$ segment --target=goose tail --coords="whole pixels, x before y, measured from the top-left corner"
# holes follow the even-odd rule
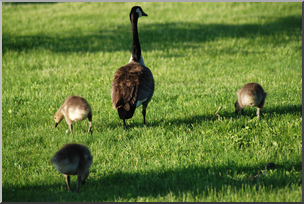
[[[127,119],[132,118],[133,115],[135,111],[136,107],[134,106],[135,107],[130,107],[130,109],[128,111],[123,108],[125,107],[121,107],[117,109],[118,111],[118,112],[120,119]]]

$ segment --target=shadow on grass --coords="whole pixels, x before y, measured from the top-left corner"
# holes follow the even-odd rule
[[[241,38],[243,37],[251,39],[261,36],[271,36],[271,38],[264,39],[265,43],[288,43],[291,41],[286,38],[278,40],[276,36],[283,34],[290,37],[294,36],[298,37],[301,33],[302,27],[302,16],[289,16],[275,19],[268,23],[262,24],[245,24],[237,25],[215,24],[193,23],[160,23],[139,25],[139,32],[141,44],[143,48],[143,52],[147,51],[156,50],[181,49],[180,45],[186,43],[185,48],[196,48],[198,42],[206,42],[215,40],[220,37],[229,38]],[[65,36],[43,35],[27,35],[9,34],[3,31],[2,40],[2,51],[4,55],[8,51],[27,51],[35,49],[50,50],[54,52],[106,52],[127,51],[131,52],[132,38],[130,23],[129,22],[124,25],[117,26],[117,29],[100,30],[100,33],[88,34],[70,33],[70,36],[64,35]],[[232,47],[221,51],[229,54],[234,54],[239,51]],[[219,54],[218,48],[208,49],[208,53]],[[250,51],[243,50],[244,54],[249,54],[256,51]],[[171,56],[168,52],[167,57],[180,57],[178,56]],[[299,46],[299,51],[303,48]]]
[[[262,111],[266,113],[269,113],[270,117],[271,116],[275,114],[277,115],[292,114],[297,114],[302,115],[302,104],[298,105],[292,105],[282,106],[266,107]]]
[[[142,174],[140,173],[130,173],[119,172],[108,175],[97,181],[92,180],[92,185],[97,187],[102,187],[101,191],[95,190],[102,194],[105,200],[113,200],[118,197],[123,198],[153,197],[165,196],[171,193],[175,196],[182,197],[182,193],[190,193],[193,197],[204,194],[207,196],[211,193],[210,190],[213,189],[213,191],[220,192],[229,185],[232,190],[234,188],[238,190],[242,188],[247,184],[251,185],[259,183],[259,181],[248,182],[247,178],[239,179],[232,178],[234,173],[239,172],[248,172],[248,175],[254,176],[261,167],[239,167],[227,164],[229,166],[211,167],[206,168],[197,166],[191,166],[184,168],[163,171],[161,168],[158,172],[153,171]],[[291,181],[287,179],[278,180],[273,178],[269,178],[261,183],[268,185],[278,189],[294,183],[298,185],[302,184],[300,180],[296,181]],[[300,171],[303,165],[299,163],[294,167],[296,171]],[[278,168],[283,168],[279,164]],[[256,188],[260,188],[258,184]]]
[[[201,121],[205,121],[211,119],[212,116],[202,116],[196,115],[190,116],[190,115],[180,119],[169,119],[163,118],[156,121],[154,119],[152,122],[147,113],[146,120],[146,124],[143,124],[142,114],[134,114],[133,118],[135,118],[139,117],[141,121],[131,121],[135,119],[130,119],[126,120],[127,128],[124,130],[128,130],[137,127],[145,127],[143,126],[150,127],[157,127],[162,126],[166,127],[171,126],[179,126],[183,124],[189,125],[199,123],[201,123]],[[119,121],[115,123],[111,123],[107,124],[107,126],[113,129],[121,127],[122,128],[124,127],[123,120],[119,120]],[[119,118],[118,114],[117,117]]]
[[[226,194],[227,190],[240,190],[250,194],[255,189],[257,190],[262,187],[267,191],[278,190],[292,185],[301,186],[302,182],[301,175],[291,174],[285,174],[285,171],[293,171],[300,172],[302,169],[302,163],[297,163],[287,167],[281,164],[277,164],[275,168],[278,172],[279,178],[266,173],[266,176],[261,176],[256,180],[249,182],[246,175],[255,176],[257,171],[263,169],[264,163],[257,166],[237,166],[234,162],[226,165],[205,167],[199,166],[191,166],[180,168],[166,170],[160,168],[147,172],[143,172],[127,173],[119,170],[115,172],[104,172],[104,175],[96,175],[94,171],[90,173],[89,179],[86,182],[85,186],[80,187],[80,194],[72,193],[67,193],[65,181],[62,175],[62,183],[56,183],[51,186],[42,184],[35,185],[11,186],[9,187],[4,185],[2,188],[3,194],[3,201],[59,201],[59,199],[63,199],[67,201],[75,200],[80,201],[114,201],[120,199],[135,200],[142,198],[147,198],[151,199],[166,196],[169,201],[170,194],[178,199],[190,194],[194,200],[196,196],[201,197],[219,196],[214,192]],[[76,183],[74,178],[72,181],[72,189],[75,189]],[[242,178],[236,176],[243,174]]]
[[[261,111],[261,118],[267,117],[271,117],[277,115],[296,114],[300,114],[298,115],[302,116],[302,104],[300,105],[290,105],[280,106],[264,107]],[[256,117],[256,113],[257,109],[256,107],[245,107],[244,114],[245,117]],[[233,115],[233,114],[226,112],[224,112],[223,116],[229,116]],[[241,116],[239,112],[238,114],[234,114],[234,117],[239,117]]]
[[[201,123],[202,121],[206,122],[210,122],[218,120],[218,115],[212,121],[213,114],[209,115],[189,115],[179,119],[169,119],[163,118],[156,121],[151,121],[149,118],[149,113],[147,112],[146,120],[147,124],[145,125],[148,127],[171,126],[179,126],[184,124],[188,126]],[[261,112],[261,120],[265,117],[271,117],[277,115],[293,114],[297,114],[302,115],[302,104],[300,105],[274,106],[270,107],[264,107]],[[236,114],[235,113],[233,108],[232,111],[225,110],[225,111],[220,110],[218,113],[222,120],[233,118],[235,120],[241,117],[240,113]],[[252,118],[256,117],[256,111],[257,111],[256,107],[246,107],[244,113],[243,117],[252,117]],[[146,126],[143,124],[143,120],[139,122],[133,122],[129,123],[126,119],[127,126],[126,130],[131,129],[135,127],[141,127]],[[115,123],[110,123],[106,125],[113,129],[124,126],[122,120]],[[136,114],[132,117],[139,117],[142,119],[141,113]],[[140,112],[142,107],[139,107]]]

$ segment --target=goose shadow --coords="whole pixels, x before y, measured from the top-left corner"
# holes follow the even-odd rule
[[[140,42],[144,52],[149,51],[173,49],[180,48],[181,43],[187,43],[187,48],[196,48],[198,42],[204,42],[213,41],[220,37],[229,38],[241,38],[243,37],[251,39],[262,36],[272,36],[276,34],[282,34],[290,36],[297,36],[301,34],[302,26],[302,16],[288,16],[286,17],[280,17],[275,19],[271,18],[268,23],[260,24],[243,24],[239,25],[217,24],[191,23],[178,22],[168,23],[148,23],[139,25],[139,30]],[[96,33],[83,35],[76,33],[68,37],[62,36],[54,37],[51,35],[26,35],[10,34],[3,31],[2,38],[2,50],[3,54],[9,51],[26,51],[34,49],[50,50],[53,52],[63,53],[78,52],[104,52],[131,51],[132,45],[132,37],[130,23],[127,19],[123,25],[115,25],[115,29],[103,29]],[[231,55],[236,53],[235,47],[231,47],[221,51]],[[219,50],[217,48],[211,49],[207,53],[214,53],[218,54]],[[178,56],[172,56],[166,52],[163,54],[168,57],[178,57],[183,55],[182,53]],[[289,39],[281,39],[279,43],[289,43]],[[264,43],[274,43],[270,39],[266,38]],[[250,52],[244,50],[245,54]],[[302,50],[302,46],[298,48]]]
[[[127,124],[127,128],[124,130],[129,130],[138,127],[144,127],[142,126],[151,127],[156,127],[172,125],[173,126],[178,126],[185,125],[190,128],[192,125],[201,123],[202,122],[212,122],[217,120],[220,118],[224,120],[227,119],[237,119],[241,117],[240,113],[235,114],[234,106],[232,105],[231,109],[227,110],[220,110],[218,113],[219,116],[215,116],[213,119],[214,114],[198,115],[199,114],[188,115],[183,118],[163,118],[155,120],[149,120],[147,112],[146,121],[146,125],[143,124],[143,121],[137,121],[139,120],[134,121],[134,119],[129,119],[133,122],[129,122],[126,120]],[[277,115],[296,114],[302,115],[302,103],[297,105],[288,105],[280,106],[280,105],[268,107],[264,107],[261,112],[261,120],[265,117],[272,117]],[[246,107],[244,113],[243,117],[252,117],[252,118],[256,117],[256,107]],[[111,122],[106,125],[113,129],[119,128],[120,126],[123,127],[123,123],[122,120],[117,123]],[[132,117],[142,117],[141,113],[136,114]]]
[[[264,107],[261,111],[261,118],[268,117],[272,117],[278,115],[294,114],[302,116],[302,104],[297,104],[292,105],[281,105],[283,106],[278,105],[269,107]],[[251,116],[256,117],[256,113],[257,109],[256,107],[245,107],[243,116],[253,117]],[[239,112],[238,114],[234,114],[235,117],[239,117],[241,116]],[[224,115],[229,115],[229,112],[224,112]]]
[[[200,123],[201,121],[205,121],[210,120],[212,116],[206,115],[191,115],[187,116],[184,118],[178,118],[170,119],[164,118],[153,120],[152,120],[148,118],[148,114],[147,112],[146,120],[146,124],[143,124],[143,120],[141,116],[142,115],[134,115],[132,119],[130,119],[126,120],[127,128],[124,128],[124,124],[123,124],[122,120],[117,122],[111,122],[106,125],[112,129],[115,129],[120,127],[127,131],[137,127],[145,127],[149,128],[150,127],[154,128],[156,127],[172,125],[173,126],[179,126],[185,124],[186,126],[190,126],[194,124]],[[141,118],[138,120],[137,116]],[[119,119],[118,115],[117,116]]]
[[[272,188],[277,190],[284,189],[289,185],[301,186],[301,178],[295,174],[291,174],[286,177],[285,171],[302,171],[302,163],[300,162],[288,165],[282,164],[278,164],[273,168],[285,176],[277,177],[271,176],[267,174],[253,181],[249,182],[247,177],[243,178],[236,176],[241,172],[251,176],[257,175],[258,170],[262,170],[266,164],[262,163],[252,166],[240,166],[231,160],[229,163],[219,166],[207,166],[189,165],[189,166],[167,169],[160,167],[150,171],[130,173],[121,170],[109,171],[100,174],[95,170],[91,168],[90,174],[84,186],[80,186],[80,194],[74,193],[67,193],[66,185],[62,176],[62,182],[55,182],[51,185],[39,184],[27,184],[20,186],[10,186],[2,185],[3,197],[3,201],[48,201],[58,201],[59,198],[67,200],[81,199],[90,200],[113,201],[121,199],[134,200],[141,198],[157,198],[170,195],[179,198],[186,194],[194,197],[203,195],[206,197],[214,195],[214,192],[222,192],[232,188],[237,191],[252,188],[256,190],[263,187],[272,186]],[[56,191],[56,196],[54,197],[54,191]],[[41,195],[36,197],[32,195]]]
[[[253,176],[267,164],[261,164],[254,166],[238,166],[232,162],[226,165],[220,166],[210,166],[206,167],[191,165],[186,167],[166,170],[159,169],[144,173],[126,173],[122,171],[115,172],[102,177],[98,180],[91,180],[90,184],[96,188],[96,191],[103,195],[105,200],[113,200],[116,198],[125,198],[154,197],[165,196],[169,194],[178,197],[188,193],[193,195],[193,197],[203,194],[207,196],[211,193],[210,190],[212,187],[215,192],[221,192],[226,187],[238,190],[242,189],[246,185],[251,185],[258,184],[253,188],[259,189],[263,182],[259,183],[259,181],[248,182],[247,178],[243,179],[237,179],[233,178],[233,174],[237,174],[237,172],[246,172],[246,175]],[[273,188],[284,188],[284,186],[289,185],[290,180],[286,179],[279,181],[275,178],[271,177],[264,181],[267,186],[273,185]],[[302,169],[302,163],[298,163],[293,166],[276,165],[275,169],[280,169],[281,171],[294,169],[298,171]],[[291,182],[297,185],[301,185],[301,178],[295,183],[296,177],[295,175]]]

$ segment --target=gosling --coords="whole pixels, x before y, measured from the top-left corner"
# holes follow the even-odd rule
[[[71,144],[67,144],[60,149],[54,156],[51,160],[57,170],[65,176],[67,185],[69,191],[73,192],[70,187],[70,175],[78,175],[77,182],[77,187],[76,192],[80,193],[79,192],[80,181],[81,181],[83,186],[89,174],[89,170],[93,161],[93,158],[88,148],[84,145],[72,143]]]
[[[238,97],[238,99],[235,103],[235,111],[236,115],[239,111],[241,111],[241,115],[243,115],[245,106],[257,107],[257,113],[256,111],[257,117],[258,119],[260,115],[260,110],[263,108],[267,94],[263,89],[260,84],[256,83],[248,83],[242,87],[237,93]]]
[[[64,115],[66,121],[69,126],[69,128],[72,135],[72,129],[73,129],[72,125],[72,121],[81,121],[85,119],[86,118],[88,118],[89,122],[89,126],[88,133],[92,132],[92,113],[90,105],[89,105],[85,99],[79,96],[70,96],[65,99],[65,100],[63,104],[55,114],[54,116],[55,124],[55,129],[57,126],[63,118]],[[67,132],[68,134],[68,129]]]

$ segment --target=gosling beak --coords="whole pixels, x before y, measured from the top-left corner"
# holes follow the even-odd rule
[[[55,124],[55,129],[57,127],[58,123],[56,121]]]

